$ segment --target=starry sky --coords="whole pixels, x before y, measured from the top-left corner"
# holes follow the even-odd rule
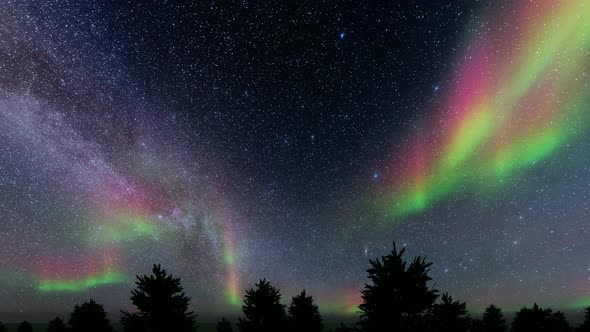
[[[1,320],[43,319],[68,313],[74,304],[93,297],[111,313],[130,308],[129,293],[136,274],[149,272],[154,262],[180,277],[200,316],[238,313],[243,291],[264,276],[280,288],[286,299],[304,288],[315,297],[323,314],[350,315],[356,311],[369,259],[389,252],[393,239],[411,255],[425,255],[434,262],[430,273],[439,288],[466,302],[475,313],[493,302],[509,311],[534,302],[572,312],[590,304],[589,218],[590,174],[589,93],[590,5],[582,1],[191,1],[4,1],[0,9],[0,295]]]

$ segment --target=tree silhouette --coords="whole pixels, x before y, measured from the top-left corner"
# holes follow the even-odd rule
[[[112,332],[113,330],[102,305],[98,304],[93,300],[86,302],[81,305],[75,305],[74,309],[70,316],[69,323],[73,332]]]
[[[58,317],[55,318],[49,322],[47,327],[46,332],[65,332],[67,331],[67,327],[63,320]]]
[[[233,330],[231,323],[226,319],[223,316],[222,319],[217,323],[216,330],[218,332],[232,332]]]
[[[507,324],[502,312],[500,308],[492,304],[492,305],[488,306],[485,311],[483,315],[482,322],[482,332],[507,332]]]
[[[125,331],[147,328],[149,332],[165,332],[169,331],[182,332],[196,331],[195,314],[189,308],[190,298],[185,295],[179,278],[175,278],[171,275],[167,274],[159,264],[153,266],[152,275],[137,276],[136,285],[137,289],[131,291],[132,295],[131,300],[138,310],[138,314],[131,314],[126,311],[122,311],[123,315],[121,319],[122,325],[127,327]]]
[[[428,283],[431,279],[428,274],[428,270],[432,263],[426,262],[424,257],[415,257],[408,267],[403,258],[405,248],[398,252],[394,242],[392,253],[375,260],[370,260],[371,267],[367,270],[368,276],[372,283],[366,285],[362,291],[363,302],[359,307],[362,312],[360,323],[361,328],[366,332],[379,331],[414,331],[423,330],[424,319],[422,317],[435,301],[438,295],[438,291],[429,287]]]
[[[1,321],[0,323],[0,332],[7,332],[7,330],[3,323]]]
[[[280,291],[271,285],[266,279],[262,279],[255,285],[256,289],[251,288],[247,290],[242,308],[245,317],[238,318],[238,329],[242,332],[268,332],[283,331],[285,328],[286,317],[285,310],[285,306],[280,303],[281,296]]]
[[[141,332],[148,331],[148,327],[147,327],[144,319],[137,313],[130,314],[125,312],[121,319],[121,323],[124,332]]]
[[[314,304],[312,296],[307,296],[304,289],[300,294],[292,298],[292,301],[288,308],[288,315],[289,327],[291,331],[321,332],[324,328],[322,318],[319,312],[318,306]]]
[[[552,309],[541,309],[535,302],[532,308],[523,307],[521,310],[517,312],[512,323],[512,332],[553,332],[550,327],[553,325],[552,318]]]
[[[571,332],[571,327],[567,321],[566,317],[565,316],[562,312],[558,311],[551,316],[549,330],[555,332]]]
[[[576,332],[590,332],[590,307],[586,307],[584,310],[584,320],[581,325],[576,328]]]
[[[471,321],[469,331],[472,332],[483,332],[484,330],[484,324],[482,320],[480,319],[471,319]]]
[[[333,332],[353,332],[358,331],[355,328],[348,326],[342,323],[341,322],[340,326],[333,330]]]
[[[32,324],[27,321],[24,321],[20,323],[17,329],[17,332],[33,332],[33,329]]]
[[[466,302],[453,301],[452,297],[446,293],[442,294],[441,303],[435,303],[429,311],[428,315],[431,326],[431,330],[439,332],[468,332],[470,325],[470,317],[466,308]]]

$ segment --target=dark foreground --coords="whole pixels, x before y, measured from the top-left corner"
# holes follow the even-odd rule
[[[217,322],[198,322],[198,332],[216,332],[216,326]],[[45,332],[47,329],[47,323],[33,323],[33,332]],[[8,332],[17,332],[18,327],[20,323],[5,323]],[[335,329],[340,326],[341,322],[325,322],[325,328],[329,330]],[[118,324],[113,324],[113,326],[117,332],[123,331],[122,325]]]
[[[238,320],[221,317],[219,321],[198,320],[198,314],[190,310],[190,298],[185,294],[179,278],[172,277],[159,265],[154,265],[151,275],[137,276],[136,289],[132,290],[130,299],[135,309],[133,312],[121,311],[120,322],[110,322],[103,306],[91,300],[79,305],[75,305],[68,319],[57,317],[47,324],[35,324],[27,323],[0,325],[0,332],[111,332],[115,331],[132,332],[195,332],[197,325],[200,332],[322,332],[326,331],[341,332],[381,332],[385,331],[410,332],[590,332],[590,307],[586,308],[583,321],[573,326],[562,312],[539,306],[535,303],[516,312],[513,317],[506,318],[500,307],[490,304],[480,318],[471,317],[466,303],[454,299],[447,293],[442,293],[434,287],[428,271],[432,263],[419,256],[408,262],[403,256],[406,248],[398,251],[394,242],[392,251],[379,259],[369,260],[370,266],[367,270],[369,281],[361,292],[362,303],[358,306],[360,313],[357,321],[350,322],[345,326],[323,318],[312,296],[303,291],[292,298],[288,305],[284,304],[281,292],[264,278],[245,292],[242,302],[242,311]]]

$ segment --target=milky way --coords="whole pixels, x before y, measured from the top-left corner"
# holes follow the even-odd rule
[[[197,311],[205,316],[238,313],[243,291],[264,276],[284,291],[285,299],[304,288],[313,294],[325,314],[355,315],[369,259],[388,252],[394,239],[412,255],[424,254],[434,262],[431,272],[438,288],[464,300],[475,312],[493,302],[509,310],[534,301],[574,312],[588,303],[590,284],[588,209],[590,190],[587,54],[590,48],[590,8],[582,0],[558,4],[548,1],[459,4],[365,4],[285,3],[156,3],[148,5],[102,1],[79,3],[7,2],[0,11],[0,250],[0,296],[15,299],[0,304],[0,312],[9,320],[33,317],[44,319],[69,312],[73,304],[93,297],[115,315],[119,309],[130,309],[129,295],[136,273],[146,273],[155,262],[181,277]]]

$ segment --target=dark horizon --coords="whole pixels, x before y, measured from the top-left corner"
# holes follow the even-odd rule
[[[393,248],[390,253],[369,261],[367,272],[368,282],[360,292],[362,301],[356,313],[351,313],[348,317],[322,316],[313,296],[304,290],[294,296],[285,304],[284,294],[263,277],[245,292],[241,304],[241,313],[236,317],[225,315],[211,319],[200,317],[191,304],[193,300],[185,293],[181,278],[170,274],[159,264],[154,264],[150,274],[136,276],[135,287],[130,293],[131,310],[120,310],[120,316],[113,319],[100,303],[91,300],[75,305],[68,318],[54,317],[47,323],[32,323],[28,319],[18,323],[0,323],[0,331],[30,332],[44,330],[48,332],[165,332],[169,331],[184,332],[208,331],[227,332],[233,331],[234,326],[241,332],[279,331],[340,332],[374,332],[388,330],[418,332],[583,332],[590,330],[590,306],[584,309],[584,318],[579,320],[568,318],[563,312],[535,304],[521,308],[512,315],[493,304],[487,306],[482,315],[469,313],[465,302],[455,299],[449,294],[436,289],[436,283],[429,274],[432,264],[422,255],[410,259],[405,256],[406,248],[398,249],[394,241]]]
[[[35,324],[45,324],[53,318],[58,317],[66,319],[70,312],[56,313],[51,313],[32,314],[26,313],[21,316],[16,316],[11,319],[0,318],[0,321],[5,324],[15,325],[25,320]],[[351,324],[357,321],[360,314],[336,315],[322,314],[325,322],[330,325],[337,325],[341,323],[347,324]],[[198,324],[215,325],[221,317],[225,317],[234,323],[241,314],[238,312],[235,313],[222,313],[218,315],[199,315]],[[574,327],[583,321],[583,310],[572,311],[563,311],[569,321]],[[121,315],[119,310],[109,310],[109,308],[104,308],[107,312],[109,319],[118,327]],[[516,311],[503,311],[507,320],[510,321],[514,318]],[[474,318],[481,318],[482,312],[475,312],[469,311],[470,315]],[[524,306],[531,307],[534,302]],[[196,313],[199,311],[195,309]]]

